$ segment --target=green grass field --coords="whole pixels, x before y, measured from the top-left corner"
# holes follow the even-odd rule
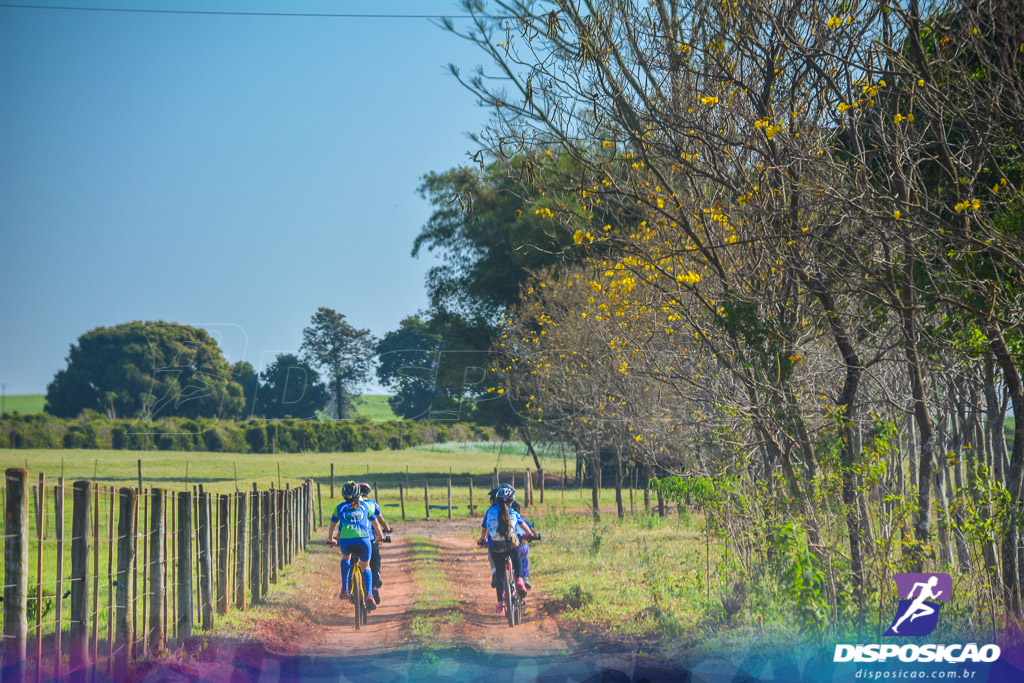
[[[358,415],[368,417],[374,421],[382,421],[398,419],[388,403],[389,395],[363,394],[356,399],[355,404]],[[6,413],[33,414],[43,412],[45,401],[45,395],[10,395],[5,398]]]
[[[373,421],[386,421],[398,419],[388,402],[389,396],[376,394],[364,394],[355,399],[355,407],[358,415],[370,418]]]
[[[7,395],[4,399],[4,410],[0,412],[5,412],[8,414],[12,414],[16,412],[20,414],[33,414],[42,412],[45,404],[45,395]]]

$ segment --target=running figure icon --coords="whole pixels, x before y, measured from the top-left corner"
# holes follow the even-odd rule
[[[901,624],[909,618],[911,623],[918,618],[933,614],[936,610],[930,605],[924,602],[930,599],[935,600],[940,599],[943,591],[934,591],[940,578],[934,574],[925,582],[914,583],[907,597],[912,598],[919,587],[920,589],[918,596],[912,601],[903,614],[890,629],[896,635]]]

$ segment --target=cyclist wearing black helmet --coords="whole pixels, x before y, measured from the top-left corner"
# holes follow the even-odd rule
[[[340,566],[342,583],[340,598],[345,599],[351,597],[349,590],[350,573],[352,568],[349,556],[353,554],[357,556],[359,568],[363,575],[363,586],[368,587],[372,586],[372,576],[369,566],[369,560],[371,556],[371,539],[378,535],[379,525],[375,525],[376,513],[360,497],[359,486],[353,481],[347,481],[342,486],[342,495],[345,501],[337,506],[332,516],[327,541],[329,545],[333,543],[336,528],[338,532],[337,543],[342,555]],[[365,599],[368,609],[376,609],[376,603],[372,595],[368,594]]]
[[[375,537],[371,544],[371,555],[369,563],[373,578],[373,594],[374,600],[378,605],[380,601],[379,589],[383,584],[380,575],[381,563],[380,544]],[[382,532],[389,535],[393,530],[384,518],[379,505],[373,499],[369,497],[372,491],[371,486],[364,482],[359,484],[360,494],[363,501],[374,511]]]
[[[501,484],[490,492],[493,503],[484,515],[479,545],[488,545],[489,555],[494,567],[502,567],[507,556],[510,560],[515,574],[515,588],[520,595],[525,596],[528,590],[522,578],[521,558],[518,547],[519,542],[515,528],[521,523],[521,517],[509,507],[514,500],[515,490],[511,485]],[[497,614],[504,614],[505,577],[503,572],[494,572],[492,576],[492,584],[496,589],[498,603],[496,608]]]

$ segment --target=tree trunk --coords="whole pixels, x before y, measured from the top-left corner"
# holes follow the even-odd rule
[[[1024,386],[1013,356],[1007,346],[1001,330],[996,321],[985,321],[985,332],[993,352],[1003,374],[1003,380],[1009,395],[1015,421],[1013,447],[1006,476],[1006,486],[1011,498],[1011,507],[1016,511],[1021,499],[1022,476],[1024,478]],[[1003,589],[1006,605],[1012,613],[1021,614],[1021,565],[1018,555],[1018,531],[1015,514],[1008,517],[1001,548],[1003,567]]]

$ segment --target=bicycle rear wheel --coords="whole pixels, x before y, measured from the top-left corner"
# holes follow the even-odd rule
[[[517,601],[515,590],[514,573],[508,562],[505,567],[505,592],[504,596],[505,610],[509,627],[511,628],[516,625],[515,612],[515,608]]]
[[[357,570],[353,568],[351,582],[353,601],[354,605],[355,629],[359,631],[365,620],[365,600],[363,590],[361,573]]]

